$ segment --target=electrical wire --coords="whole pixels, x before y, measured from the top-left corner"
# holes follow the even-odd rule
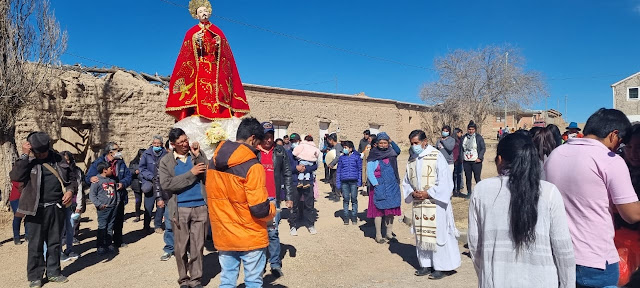
[[[372,55],[339,47],[318,41],[306,39],[301,37],[277,31],[267,28],[218,15],[212,13],[211,16],[225,21],[258,30],[276,35],[309,44],[320,47],[334,50],[375,60],[379,61],[386,62],[408,67],[432,71],[433,69],[428,67],[407,63],[395,60]],[[168,0],[159,0],[159,1],[178,7],[188,9],[188,7]]]

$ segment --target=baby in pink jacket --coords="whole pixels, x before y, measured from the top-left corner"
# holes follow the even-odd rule
[[[321,151],[317,147],[313,141],[313,137],[309,135],[304,138],[301,144],[295,147],[293,151],[293,155],[297,158],[299,164],[308,167],[314,165],[317,161],[321,154]],[[298,173],[298,188],[305,188],[305,189],[310,187],[311,174],[308,172],[303,173]],[[307,171],[309,170],[307,167]]]

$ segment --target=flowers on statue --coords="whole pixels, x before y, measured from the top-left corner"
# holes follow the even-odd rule
[[[228,139],[228,135],[227,133],[220,123],[217,122],[213,122],[210,128],[209,128],[205,131],[206,141],[210,146],[213,146],[224,140]]]

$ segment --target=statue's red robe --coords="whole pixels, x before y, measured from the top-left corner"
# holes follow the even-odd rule
[[[169,87],[169,95],[166,106],[166,112],[174,117],[179,121],[189,116],[196,115],[210,120],[227,119],[233,116],[241,117],[250,111],[246,97],[230,47],[226,38],[220,29],[211,23],[199,23],[187,32],[172,74]],[[204,38],[198,42],[196,35],[198,31],[204,31]]]

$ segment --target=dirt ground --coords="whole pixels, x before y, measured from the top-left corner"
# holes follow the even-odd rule
[[[301,228],[297,237],[289,236],[289,224],[284,219],[280,225],[284,277],[274,279],[267,270],[265,274],[265,287],[411,287],[415,286],[430,287],[477,287],[477,279],[471,260],[466,255],[462,255],[462,265],[454,275],[437,281],[412,275],[419,264],[415,254],[414,239],[406,225],[401,223],[401,216],[395,221],[394,230],[399,242],[391,244],[379,244],[374,241],[375,230],[371,221],[367,221],[364,213],[369,199],[359,196],[360,218],[358,225],[345,226],[340,218],[343,203],[335,203],[328,200],[329,185],[322,183],[316,205],[319,216],[316,226],[318,235],[310,235],[306,229]],[[78,260],[62,263],[63,273],[69,277],[70,282],[63,284],[45,284],[44,287],[177,287],[177,271],[175,258],[165,262],[159,260],[164,244],[162,234],[147,235],[141,232],[142,223],[133,223],[131,217],[124,225],[124,241],[130,245],[120,250],[119,254],[108,257],[98,256],[95,249],[97,221],[94,206],[89,206],[81,224],[80,243],[74,249],[82,255]],[[0,229],[0,255],[5,263],[0,270],[0,287],[27,287],[26,274],[27,244],[14,245],[11,236],[11,222],[5,222]],[[218,287],[220,279],[220,268],[216,251],[209,253],[205,249],[203,286],[208,287]],[[465,234],[467,223],[468,201],[455,197],[453,201],[457,228]],[[492,160],[496,155],[492,146],[485,156],[486,161],[483,170],[483,178],[496,176],[495,167]],[[405,170],[406,154],[399,158],[401,174]],[[132,217],[134,206],[131,202],[126,206],[127,216]],[[243,277],[241,272],[238,284],[243,288]],[[468,251],[460,244],[461,253]],[[403,210],[408,211],[409,207],[404,203]],[[461,237],[462,243],[467,237]]]

